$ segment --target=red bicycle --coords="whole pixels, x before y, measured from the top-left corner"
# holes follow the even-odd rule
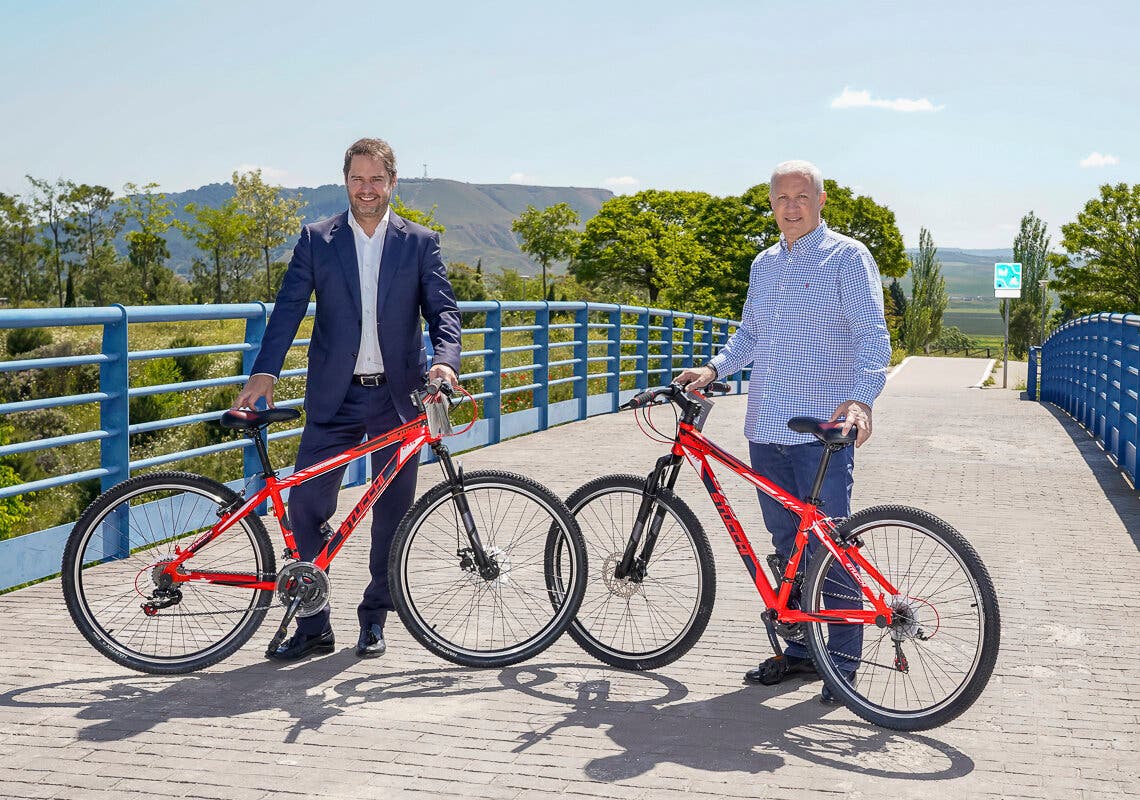
[[[109,489],[87,508],[72,530],[62,560],[62,588],[71,617],[88,641],[105,656],[128,668],[158,674],[185,673],[211,665],[231,655],[253,635],[269,609],[280,603],[286,613],[267,650],[275,650],[294,617],[312,615],[325,606],[331,591],[327,569],[350,535],[401,468],[428,445],[442,466],[444,481],[424,493],[403,518],[391,546],[389,581],[396,611],[413,636],[436,655],[467,667],[501,667],[535,656],[555,641],[572,621],[582,599],[586,574],[585,545],[572,515],[552,492],[527,477],[500,471],[465,472],[454,464],[442,438],[450,433],[448,401],[433,397],[438,383],[413,394],[420,416],[399,428],[281,479],[271,466],[264,441],[267,425],[300,417],[294,408],[226,412],[219,421],[252,439],[261,462],[264,487],[246,498],[210,478],[183,472],[160,472],[131,478]],[[300,560],[281,493],[305,481],[396,443],[400,445],[335,532],[326,525],[326,545],[311,562]],[[569,577],[553,590],[544,569],[545,548],[552,534],[566,544]],[[269,535],[256,510],[268,501],[284,538],[283,567],[277,569]]]
[[[1000,623],[996,594],[986,568],[968,541],[943,520],[918,509],[892,505],[867,508],[845,519],[828,518],[818,507],[818,494],[831,455],[854,442],[856,430],[843,437],[840,424],[802,417],[789,420],[791,430],[813,434],[825,447],[809,498],[795,499],[700,433],[713,405],[706,396],[674,385],[638,394],[623,407],[640,409],[651,429],[673,446],[648,476],[614,475],[594,479],[576,490],[566,501],[583,531],[593,566],[582,605],[568,632],[585,651],[611,666],[638,670],[657,669],[683,656],[703,634],[713,607],[716,580],[712,550],[696,514],[673,492],[683,459],[694,465],[765,604],[762,619],[774,652],[782,658],[780,639],[805,641],[824,683],[855,713],[876,725],[899,730],[922,730],[943,724],[967,710],[988,683],[999,651]],[[773,586],[712,471],[711,461],[720,462],[800,519],[791,558],[784,564],[773,554],[767,560],[776,582]],[[645,411],[667,401],[679,409],[672,438],[653,427]],[[547,569],[556,584],[565,565],[572,573],[573,547],[553,539]],[[799,567],[810,536],[819,544],[804,573]],[[713,383],[709,390],[727,392],[727,385]]]

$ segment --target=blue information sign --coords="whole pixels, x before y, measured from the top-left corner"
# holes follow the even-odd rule
[[[1019,298],[1021,293],[1022,265],[1018,263],[995,263],[994,272],[995,298]]]

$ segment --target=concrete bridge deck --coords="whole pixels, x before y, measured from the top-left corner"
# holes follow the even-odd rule
[[[124,670],[93,651],[70,624],[56,579],[0,597],[3,657],[0,668],[0,798],[151,799],[157,796],[257,800],[263,798],[528,797],[685,798],[763,797],[1022,798],[1132,797],[1140,794],[1140,632],[1131,614],[1140,612],[1140,501],[1094,443],[1069,418],[1007,390],[969,388],[983,377],[984,360],[913,358],[892,378],[876,407],[874,437],[857,457],[855,507],[895,501],[926,508],[953,523],[972,540],[993,574],[1003,614],[1002,651],[993,680],[974,708],[945,728],[914,735],[889,733],[816,701],[820,684],[791,681],[778,687],[745,687],[740,678],[765,648],[758,599],[694,474],[686,474],[680,488],[711,534],[718,561],[718,600],[709,629],[690,655],[654,674],[619,672],[595,663],[566,637],[532,663],[503,670],[471,672],[430,657],[396,622],[389,625],[389,652],[382,660],[359,662],[353,655],[355,599],[363,586],[365,538],[351,540],[338,565],[336,626],[340,649],[330,656],[284,666],[262,659],[269,624],[236,656],[204,672],[182,677],[151,677]],[[607,472],[645,472],[661,449],[644,438],[627,415],[609,415],[504,443],[463,457],[468,468],[495,467],[525,472],[565,495],[587,478]],[[744,398],[720,399],[706,431],[741,454]],[[754,497],[742,483],[726,480],[730,498],[758,544],[766,542]],[[426,468],[420,488],[434,484],[434,469]]]

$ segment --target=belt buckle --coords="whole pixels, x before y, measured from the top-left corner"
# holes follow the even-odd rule
[[[384,373],[379,374],[359,375],[355,376],[357,381],[363,386],[368,387],[378,387],[382,385],[386,382]]]

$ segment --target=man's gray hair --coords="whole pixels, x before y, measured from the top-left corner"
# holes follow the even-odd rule
[[[777,178],[792,175],[800,175],[810,178],[817,192],[821,194],[824,190],[824,181],[821,170],[813,163],[803,160],[789,160],[777,165],[771,174],[770,187],[774,186]]]

